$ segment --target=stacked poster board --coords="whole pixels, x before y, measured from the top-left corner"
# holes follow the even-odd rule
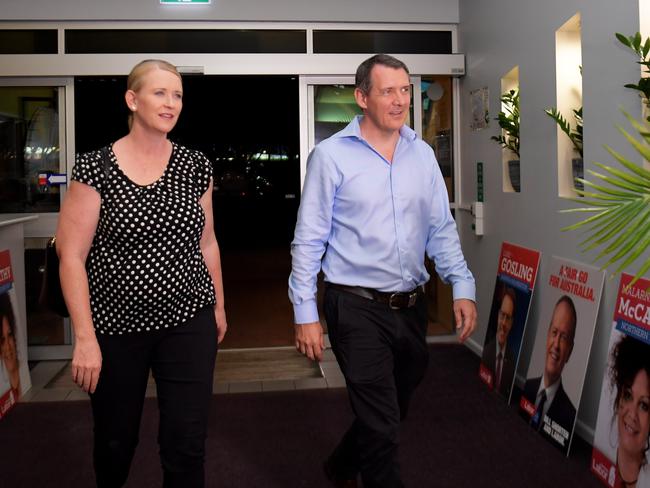
[[[535,339],[531,359],[519,405],[522,416],[541,435],[568,456],[575,424],[576,410],[580,400],[599,307],[604,277],[604,272],[590,266],[553,256],[548,267],[549,272],[539,289],[539,308]]]
[[[634,283],[631,275],[623,273],[619,284],[608,350],[608,360],[602,385],[591,465],[592,472],[606,485],[612,487],[636,486],[636,488],[650,488],[650,280],[640,279]]]
[[[13,276],[9,250],[0,251],[0,369],[0,420],[12,408],[22,393],[21,384],[21,377],[25,377],[27,373],[26,347],[24,333],[25,329],[22,325],[13,284]]]
[[[504,241],[499,258],[498,269],[479,373],[480,377],[489,388],[494,389],[509,402],[512,391],[520,351],[538,270],[540,255],[538,251],[524,248]]]

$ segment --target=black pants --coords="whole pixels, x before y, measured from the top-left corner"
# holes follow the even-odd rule
[[[208,306],[183,325],[159,331],[113,335],[98,334],[98,341],[102,352],[103,362],[98,385],[91,399],[94,421],[94,464],[98,488],[122,487],[126,481],[139,436],[140,421],[150,368],[156,382],[160,419],[158,440],[164,476],[163,487],[204,487],[204,448],[217,347],[217,330],[212,306]]]
[[[414,307],[392,311],[388,306],[328,286],[325,295],[324,309],[331,345],[346,380],[350,402],[356,418],[328,460],[330,470],[337,479],[352,479],[360,472],[365,488],[392,488],[403,487],[397,457],[399,424],[406,416],[413,391],[423,378],[428,362],[428,349],[425,341],[427,322],[426,300],[421,295]]]

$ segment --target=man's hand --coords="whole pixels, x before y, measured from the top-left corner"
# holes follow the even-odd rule
[[[323,330],[320,322],[311,322],[313,323],[295,324],[295,339],[296,349],[298,350],[312,360],[316,360],[320,361],[322,358],[322,353],[324,349],[324,341]]]
[[[474,331],[476,327],[476,322],[477,312],[475,303],[471,300],[467,299],[458,299],[453,301],[453,308],[456,324],[456,328],[461,331],[459,339],[462,344]]]

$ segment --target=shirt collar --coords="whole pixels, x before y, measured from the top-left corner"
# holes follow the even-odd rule
[[[546,396],[547,398],[546,403],[547,407],[545,409],[551,404],[556,394],[560,387],[561,383],[561,377],[553,384],[546,388],[544,388],[544,378],[543,376],[540,383],[540,387],[538,391],[538,396],[542,390],[546,389]]]
[[[364,141],[360,131],[360,122],[364,116],[358,114],[345,128],[333,136],[342,138],[347,137],[353,137]],[[417,137],[417,133],[405,124],[400,129],[400,137],[406,141],[404,142],[413,142]]]

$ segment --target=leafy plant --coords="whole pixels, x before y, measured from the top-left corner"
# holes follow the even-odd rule
[[[510,150],[519,157],[520,110],[519,99],[519,89],[514,89],[501,95],[500,100],[502,104],[503,110],[499,112],[498,117],[495,118],[503,132],[498,136],[492,136],[491,139],[496,141],[503,147]]]
[[[584,253],[598,247],[602,248],[595,261],[608,258],[601,268],[606,268],[614,264],[619,263],[614,275],[630,265],[650,247],[650,172],[605,145],[608,152],[623,166],[623,170],[595,162],[605,173],[589,170],[587,171],[596,178],[595,182],[579,179],[585,186],[585,190],[575,190],[583,199],[571,198],[570,200],[589,206],[565,210],[561,212],[582,212],[595,214],[577,223],[563,228],[564,231],[586,228],[590,235],[579,245]],[[641,141],[618,125],[617,128],[646,162],[650,162],[650,121],[639,122],[624,112],[631,125],[641,137]],[[648,256],[634,278],[633,283],[650,268],[650,257]]]
[[[574,130],[571,126],[558,110],[554,106],[550,109],[545,110],[545,113],[555,120],[560,128],[569,138],[573,144],[574,148],[581,158],[583,157],[583,129],[582,108],[572,110],[576,121],[576,127]]]
[[[645,68],[644,73],[650,75],[650,37],[643,41],[640,33],[638,31],[635,35],[627,37],[625,35],[618,33],[615,34],[618,40],[634,52],[640,60],[636,62]],[[626,84],[625,87],[637,90],[640,94],[644,102],[650,113],[650,77],[644,77],[642,76],[637,84]],[[649,114],[646,121],[650,122],[650,116]]]

